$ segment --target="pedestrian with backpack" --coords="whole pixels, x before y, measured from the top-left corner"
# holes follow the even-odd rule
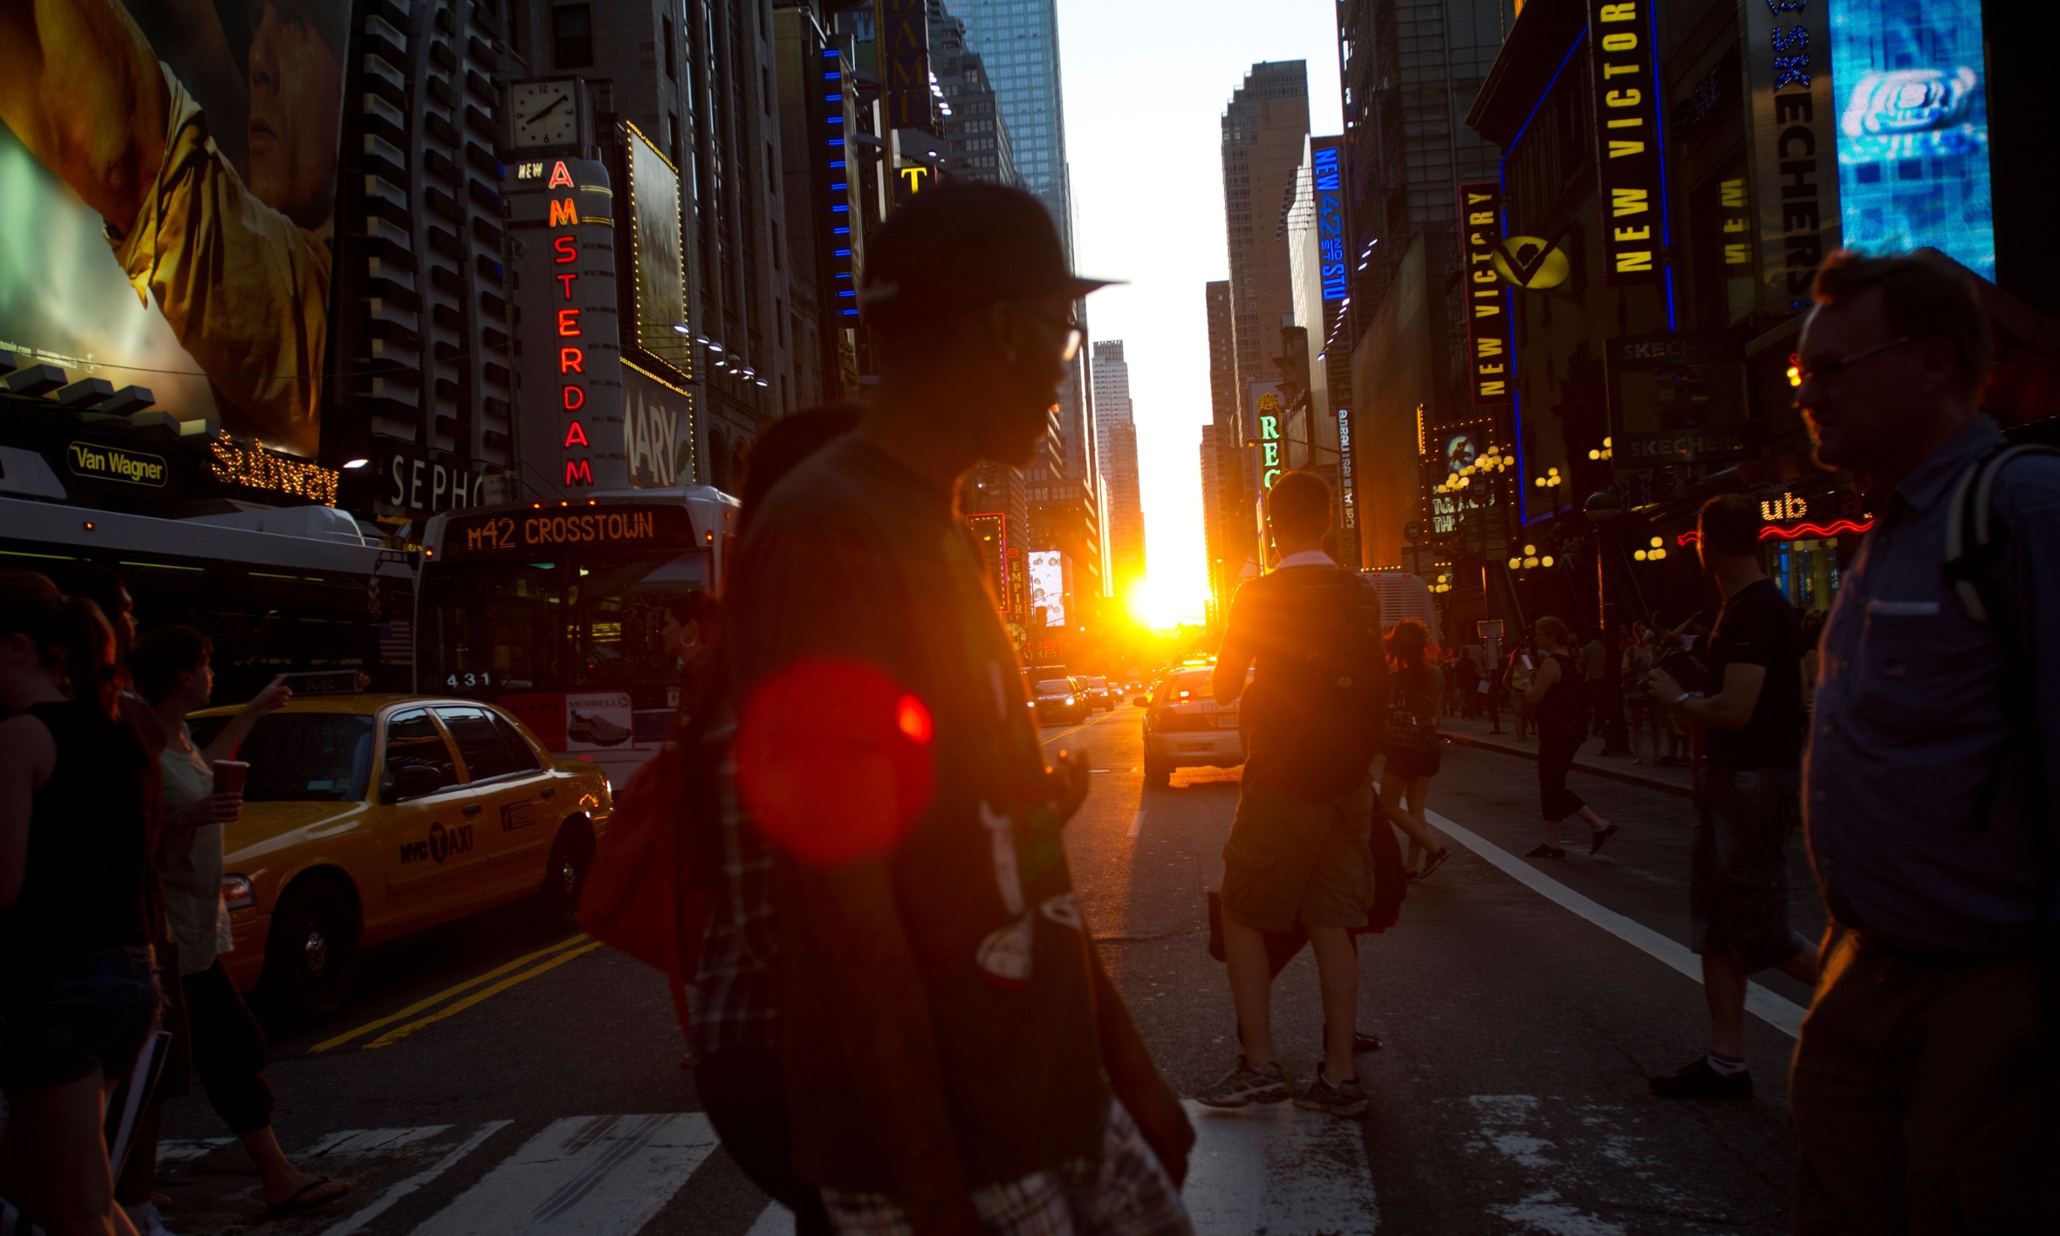
[[[1821,667],[1802,785],[1807,845],[1833,925],[1822,950],[1823,976],[1794,1050],[1789,1105],[1799,1151],[1794,1230],[1799,1233],[2060,1232],[2060,904],[2060,658],[2041,645],[2060,625],[2060,457],[2045,448],[2017,454],[1979,404],[1992,353],[1987,314],[1966,272],[1935,253],[1874,258],[1840,251],[1821,266],[1799,345],[1797,397],[1824,467],[1850,469],[1873,493],[1878,520],[1847,567],[1821,642]]]
[[[1225,952],[1244,1050],[1221,1080],[1197,1098],[1206,1106],[1231,1107],[1282,1101],[1292,1096],[1275,1052],[1270,1020],[1270,974],[1264,932],[1306,928],[1317,963],[1326,1028],[1324,1062],[1296,1104],[1346,1117],[1363,1115],[1368,1105],[1352,1065],[1359,971],[1347,930],[1365,924],[1374,895],[1370,840],[1376,804],[1370,774],[1384,719],[1387,683],[1378,595],[1369,581],[1340,567],[1320,548],[1332,519],[1331,488],[1314,472],[1282,475],[1267,496],[1268,525],[1280,557],[1275,571],[1246,583],[1234,599],[1214,676],[1214,696],[1223,704],[1247,696],[1243,711],[1250,738],[1236,815],[1227,845],[1221,897]]]
[[[1534,639],[1542,659],[1525,692],[1537,724],[1539,744],[1538,766],[1545,840],[1525,857],[1561,859],[1567,855],[1561,843],[1561,823],[1577,814],[1590,828],[1589,853],[1595,856],[1618,828],[1602,819],[1565,782],[1580,746],[1587,738],[1590,718],[1586,681],[1570,649],[1572,633],[1566,621],[1549,615],[1540,618],[1534,626]]]

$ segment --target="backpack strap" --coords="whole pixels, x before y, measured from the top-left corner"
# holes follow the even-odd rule
[[[2045,445],[2003,443],[1992,448],[1967,467],[1956,484],[1947,511],[1943,570],[1971,620],[1995,632],[2005,654],[2001,691],[2009,731],[2003,749],[1984,778],[1970,823],[1976,834],[1984,831],[2007,774],[2013,752],[2022,743],[2035,741],[2036,711],[2028,643],[2017,627],[1998,569],[2009,531],[1995,515],[1993,501],[1996,480],[2012,460],[2030,454],[2060,457],[2060,450]],[[2049,886],[2060,883],[2052,837],[2045,840]]]

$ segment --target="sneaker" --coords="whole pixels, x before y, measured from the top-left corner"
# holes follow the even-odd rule
[[[1611,824],[1604,828],[1591,832],[1589,844],[1591,856],[1598,854],[1610,838],[1617,834],[1618,826]]]
[[[1354,1077],[1334,1085],[1327,1081],[1319,1068],[1316,1076],[1307,1089],[1295,1099],[1295,1106],[1306,1110],[1323,1111],[1344,1118],[1356,1118],[1364,1115],[1369,1109],[1369,1102],[1358,1080]]]
[[[1430,855],[1414,878],[1418,880],[1426,880],[1442,865],[1451,857],[1452,851],[1447,847],[1441,849]]]
[[[1289,1099],[1291,1095],[1279,1064],[1275,1061],[1259,1068],[1251,1068],[1241,1055],[1220,1081],[1195,1097],[1197,1102],[1205,1106],[1217,1108],[1239,1108],[1255,1103],[1276,1103]]]
[[[1727,1076],[1719,1073],[1710,1066],[1706,1057],[1699,1057],[1693,1062],[1670,1075],[1649,1079],[1650,1090],[1657,1096],[1671,1098],[1743,1098],[1752,1095],[1752,1080],[1749,1071]]]

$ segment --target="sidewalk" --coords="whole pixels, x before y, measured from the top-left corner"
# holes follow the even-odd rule
[[[1629,756],[1600,756],[1602,740],[1597,738],[1584,745],[1573,766],[1576,771],[1692,798],[1693,780],[1687,767],[1656,766],[1650,763],[1633,765]],[[1504,712],[1501,721],[1502,735],[1494,735],[1485,716],[1475,719],[1447,716],[1440,725],[1441,733],[1451,742],[1534,760],[1538,757],[1535,735],[1520,741],[1515,738],[1513,720]]]

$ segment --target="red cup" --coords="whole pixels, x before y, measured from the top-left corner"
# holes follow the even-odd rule
[[[244,762],[236,761],[218,760],[213,762],[214,781],[212,790],[216,794],[241,794],[245,786],[250,765]]]

